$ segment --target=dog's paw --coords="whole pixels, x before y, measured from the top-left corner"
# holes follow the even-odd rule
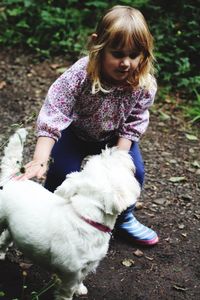
[[[86,295],[88,292],[87,287],[82,283],[81,283],[76,291],[76,295]]]
[[[55,294],[54,300],[73,300],[73,298],[68,298],[57,294],[56,296]]]
[[[61,292],[57,290],[54,292],[54,298],[52,299],[57,300],[73,300],[73,297],[66,296],[64,292],[63,291]]]
[[[0,261],[1,261],[5,260],[6,254],[7,253],[0,252]]]

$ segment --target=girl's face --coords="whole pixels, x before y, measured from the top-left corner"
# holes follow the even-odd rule
[[[109,83],[117,85],[125,83],[127,80],[134,72],[137,68],[141,59],[142,55],[141,54],[137,52],[132,50],[126,49],[119,50],[110,48],[106,48],[104,51],[103,55],[102,70],[102,74],[103,80]]]

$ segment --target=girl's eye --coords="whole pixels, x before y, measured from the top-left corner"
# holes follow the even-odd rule
[[[124,53],[125,52],[117,51],[112,51],[111,53],[113,57],[118,58],[122,58],[126,56]],[[139,53],[137,52],[133,52],[128,56],[132,59],[134,59],[138,57],[139,55]]]
[[[118,58],[123,58],[124,57],[124,53],[119,51],[112,51],[111,53],[113,57]]]
[[[134,59],[138,57],[139,55],[139,53],[135,52],[134,52],[129,55],[131,59]]]

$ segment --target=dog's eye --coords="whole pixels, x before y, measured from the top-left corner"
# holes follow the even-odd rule
[[[84,167],[91,157],[91,155],[89,155],[85,157],[82,161],[81,165],[80,170],[83,170]]]
[[[20,169],[20,173],[24,174],[26,171],[25,167],[21,167]]]

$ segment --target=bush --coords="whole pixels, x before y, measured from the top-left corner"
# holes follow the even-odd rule
[[[75,55],[80,52],[87,36],[89,29],[89,18],[91,21],[91,13],[90,9],[83,5],[79,4],[79,1],[74,0],[64,1],[54,1],[50,0],[46,2],[37,0],[5,0],[4,4],[1,8],[0,21],[3,33],[0,38],[0,44],[7,46],[18,46],[26,47],[43,55],[47,55],[58,53],[70,53],[74,52]]]
[[[200,50],[200,40],[199,23],[200,7],[195,0],[178,0],[170,1],[154,0],[156,1],[149,1],[155,4],[149,5],[145,11],[147,17],[150,21],[151,30],[155,36],[156,48],[155,54],[158,62],[160,79],[163,85],[168,86],[185,93],[195,96],[195,91],[199,91],[200,83],[200,75],[199,71],[200,67],[200,60],[198,59]]]
[[[77,57],[85,45],[89,34],[90,33],[95,30],[96,21],[105,10],[114,5],[118,4],[118,1],[95,1],[63,0],[50,0],[46,1],[34,0],[4,0],[2,4],[0,4],[0,26],[2,34],[0,37],[0,45],[8,46],[12,47],[17,46],[27,47],[41,54],[48,55],[58,53],[67,53]],[[148,0],[139,0],[135,1],[137,7],[148,2]],[[128,0],[123,0],[121,4],[131,4],[132,1]]]
[[[200,77],[199,73],[200,65],[200,61],[198,58],[200,51],[199,17],[200,13],[200,8],[197,0],[175,0],[171,1],[159,0],[128,0],[118,1],[114,0],[110,1],[94,0],[81,1],[77,0],[49,0],[45,1],[35,0],[4,0],[0,5],[0,28],[1,32],[0,41],[0,45],[8,47],[13,47],[18,46],[29,49],[43,56],[67,53],[72,59],[76,59],[83,50],[87,42],[88,35],[95,30],[96,21],[105,10],[114,5],[118,4],[135,6],[141,10],[147,19],[155,39],[155,52],[158,65],[158,77],[161,85],[165,86],[169,90],[176,91],[194,100],[200,93]]]

